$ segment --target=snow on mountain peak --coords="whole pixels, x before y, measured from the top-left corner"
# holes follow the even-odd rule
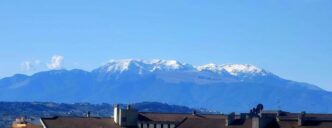
[[[222,65],[218,65],[213,63],[209,63],[211,64],[207,64],[200,66],[196,67],[198,71],[202,71],[206,70],[214,72],[222,71],[223,69]]]
[[[195,67],[189,64],[185,64],[175,60],[167,60],[155,59],[151,60],[133,59],[123,59],[119,60],[112,60],[100,69],[104,71],[114,73],[118,72],[119,73],[126,71],[129,71],[135,73],[135,72],[141,74],[154,72],[159,71],[191,71],[195,72],[206,71],[214,72],[219,74],[226,73],[234,76],[243,75],[247,76],[250,75],[263,75],[263,76],[267,74],[267,72],[262,69],[252,65],[246,64],[230,64],[222,65],[214,64],[212,63],[200,66]]]
[[[123,59],[121,60],[111,60],[104,68],[105,70],[105,67],[108,72],[119,72],[128,71],[129,69],[136,70],[141,74],[144,72],[164,71],[183,70],[193,69],[194,68],[190,65],[181,63],[181,62],[174,60],[165,60],[155,59],[150,61],[138,59]]]
[[[252,65],[246,64],[232,64],[230,65],[225,65],[223,66],[226,71],[233,75],[236,75],[242,73],[258,74],[266,75],[266,72],[262,69]]]
[[[211,63],[206,65],[198,66],[197,69],[199,71],[209,71],[218,73],[222,73],[226,72],[232,75],[236,76],[240,74],[250,74],[257,75],[255,74],[265,75],[268,73],[264,71],[264,70],[255,66],[247,64],[235,64],[219,65]]]
[[[167,66],[165,67],[176,69],[180,68],[183,64],[175,60],[165,60],[155,59],[147,63],[157,66],[161,66],[161,65],[163,66]]]
[[[130,64],[139,65],[137,64],[143,60],[133,59],[122,59],[120,60],[110,60],[108,64],[106,65],[107,69],[107,71],[112,71],[117,72],[115,71],[122,72],[128,70],[129,70],[129,68]]]
[[[168,71],[173,70],[188,70],[193,69],[193,66],[192,66],[188,64],[184,64],[178,61],[174,60],[162,60],[156,59],[151,61],[148,63],[154,66],[152,67],[151,71],[164,70]]]

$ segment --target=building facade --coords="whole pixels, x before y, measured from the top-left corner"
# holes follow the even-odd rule
[[[314,114],[302,112],[303,113],[293,113],[281,111],[269,111],[263,110],[263,105],[258,105],[247,113],[243,113],[237,114],[233,113],[227,114],[199,114],[195,112],[191,113],[162,113],[140,112],[129,106],[126,108],[122,108],[118,105],[114,105],[114,114],[112,118],[85,117],[63,117],[45,118],[41,118],[41,123],[44,128],[332,128],[332,114]]]

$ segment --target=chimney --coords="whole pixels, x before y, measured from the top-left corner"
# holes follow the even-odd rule
[[[117,124],[121,123],[119,122],[120,110],[120,106],[117,104],[116,105],[115,103],[114,108],[113,114],[114,122]]]
[[[305,112],[301,112],[298,116],[298,126],[303,126],[305,119],[305,115],[306,113]]]
[[[230,113],[228,116],[227,114],[226,124],[224,125],[229,126],[231,125],[231,124],[235,119],[235,113],[234,112]]]
[[[261,128],[261,121],[260,117],[255,116],[251,118],[252,120],[252,128]]]
[[[90,111],[88,111],[86,115],[87,118],[90,118]]]

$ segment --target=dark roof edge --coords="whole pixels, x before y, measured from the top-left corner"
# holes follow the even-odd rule
[[[192,113],[174,113],[160,112],[139,112],[139,114],[177,114],[188,115],[192,115]],[[195,114],[202,115],[226,115],[224,114],[215,114],[201,113],[197,113]]]
[[[88,117],[74,116],[55,116],[51,117],[42,117],[40,118],[41,120],[46,119],[46,120],[50,119],[65,118],[87,118],[102,119],[114,119],[111,117]]]

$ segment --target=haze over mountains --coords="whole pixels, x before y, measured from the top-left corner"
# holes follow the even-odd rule
[[[145,101],[154,101],[187,106],[198,108],[206,108],[223,112],[246,112],[253,106],[259,103],[263,103],[265,108],[276,109],[280,109],[297,112],[304,110],[310,112],[332,112],[332,93],[324,90],[314,85],[287,80],[279,77],[272,73],[258,67],[246,64],[232,64],[228,65],[208,64],[200,66],[194,66],[189,64],[185,64],[174,60],[150,60],[127,59],[125,60],[113,60],[106,64],[91,71],[86,71],[78,69],[70,70],[53,70],[36,73],[30,76],[19,74],[9,77],[0,80],[0,100],[5,101],[41,101],[64,102],[72,103],[76,102],[107,103],[133,103]]]

